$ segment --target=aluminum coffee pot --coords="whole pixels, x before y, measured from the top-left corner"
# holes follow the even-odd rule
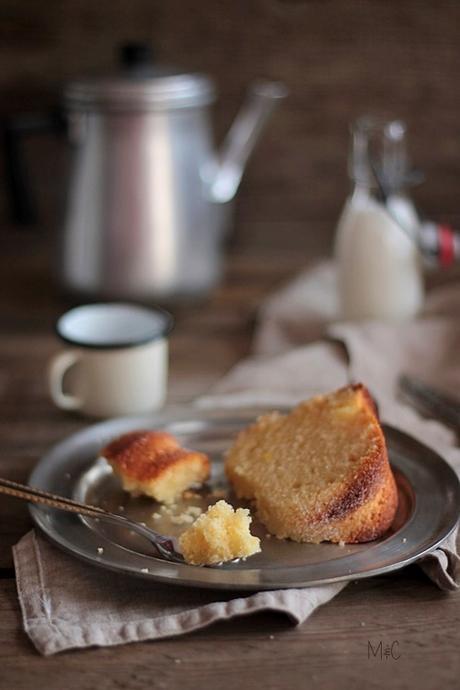
[[[73,149],[73,162],[68,186],[66,212],[61,233],[58,272],[60,282],[67,292],[88,298],[117,298],[159,301],[206,295],[218,281],[221,273],[222,243],[230,217],[231,206],[249,156],[274,105],[287,94],[285,87],[277,82],[258,81],[251,85],[245,102],[219,151],[213,148],[209,110],[216,97],[216,88],[208,76],[160,66],[151,61],[147,46],[131,44],[123,47],[122,71],[112,77],[78,80],[65,86],[63,98],[67,129]]]

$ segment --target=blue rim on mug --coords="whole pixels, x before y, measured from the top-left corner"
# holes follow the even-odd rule
[[[55,332],[61,340],[73,346],[91,349],[123,349],[144,345],[169,335],[174,326],[174,318],[169,312],[160,307],[149,307],[129,302],[100,302],[86,304],[75,307],[61,315],[55,323]],[[79,316],[83,317],[84,312],[93,312],[92,317],[96,317],[94,312],[99,311],[101,318],[103,310],[112,311],[113,316],[113,309],[124,310],[126,316],[130,313],[134,317],[141,317],[144,321],[142,334],[135,335],[127,333],[127,338],[118,336],[111,340],[84,339],[71,334],[72,327],[66,322]],[[149,327],[147,322],[156,318],[157,324],[152,322]]]

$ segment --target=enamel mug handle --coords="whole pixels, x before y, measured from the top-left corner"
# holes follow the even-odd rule
[[[69,369],[79,361],[81,355],[75,350],[67,350],[56,355],[52,360],[49,367],[48,378],[50,395],[56,406],[65,410],[76,410],[82,408],[83,402],[79,397],[68,394],[63,391],[63,380],[66,373]]]

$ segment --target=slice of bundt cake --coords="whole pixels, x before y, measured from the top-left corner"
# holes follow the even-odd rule
[[[166,432],[141,430],[127,433],[114,440],[101,451],[100,455],[106,459],[120,478],[124,489],[134,495],[144,494],[164,503],[171,503],[182,494],[184,490],[197,483],[203,483],[210,475],[210,462],[208,456],[202,453],[182,448],[174,436]]]
[[[290,538],[296,541],[317,543],[324,541],[352,543],[370,541],[380,536],[390,527],[397,508],[397,489],[389,463],[383,434],[372,398],[363,385],[354,385],[301,403],[291,413],[284,415],[275,412],[262,416],[251,426],[241,432],[227,455],[225,465],[226,473],[238,496],[254,501],[258,516],[270,532],[280,538]]]

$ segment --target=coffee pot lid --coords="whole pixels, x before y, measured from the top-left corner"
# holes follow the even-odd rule
[[[159,65],[153,58],[153,53],[148,43],[124,43],[119,50],[120,69],[111,76],[87,78],[70,82],[64,90],[64,99],[67,106],[72,109],[95,110],[140,110],[186,108],[207,105],[215,100],[215,88],[211,79],[206,75],[197,73],[187,73],[174,67]]]

